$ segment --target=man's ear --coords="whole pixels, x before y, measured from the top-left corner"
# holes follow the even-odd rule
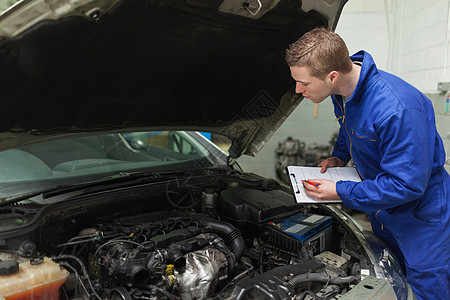
[[[328,84],[333,85],[336,83],[339,77],[339,72],[335,71],[331,71],[327,76],[326,79],[325,79]]]

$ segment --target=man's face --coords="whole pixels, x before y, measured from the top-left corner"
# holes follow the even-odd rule
[[[309,71],[307,67],[303,67],[293,66],[295,67],[290,67],[291,75],[296,82],[296,87],[295,89],[296,93],[301,93],[306,98],[310,99],[314,103],[319,103],[332,94],[329,86],[325,80],[315,77],[311,76]]]

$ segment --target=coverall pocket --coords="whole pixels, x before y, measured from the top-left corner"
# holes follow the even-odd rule
[[[375,176],[376,169],[371,170],[373,167],[378,165],[381,159],[380,154],[378,137],[376,133],[368,130],[364,128],[359,128],[354,126],[350,129],[351,145],[351,149],[353,158],[356,165],[365,165],[366,173],[363,177],[367,177],[370,173]]]
[[[356,141],[372,142],[376,142],[378,138],[378,137],[375,133],[365,130],[358,128],[353,128],[352,127],[351,132],[353,136]]]
[[[425,223],[430,224],[441,224],[442,208],[442,204],[441,202],[443,198],[443,192],[440,187],[443,185],[437,184],[429,190],[421,199],[417,200],[417,204],[415,206],[413,210],[413,214],[416,219]]]
[[[374,218],[383,226],[391,224],[395,218],[392,217],[392,215],[396,212],[397,208],[398,207],[392,207],[394,208],[383,209],[376,211],[378,212],[373,213],[373,218]]]

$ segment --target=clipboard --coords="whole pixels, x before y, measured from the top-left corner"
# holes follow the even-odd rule
[[[329,200],[320,200],[307,194],[301,180],[327,179],[337,182],[341,180],[348,181],[353,181],[360,182],[361,178],[358,173],[355,167],[338,167],[328,168],[325,173],[320,173],[321,167],[290,166],[289,165],[286,169],[288,176],[290,180],[295,199],[297,203],[307,204],[316,203],[324,204],[337,203],[342,203],[341,199]]]

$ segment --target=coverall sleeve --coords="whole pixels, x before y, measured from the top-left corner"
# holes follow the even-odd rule
[[[381,154],[381,159],[379,167],[382,171],[373,179],[367,179],[361,182],[338,181],[336,185],[337,193],[347,207],[354,208],[368,213],[382,209],[388,209],[419,198],[424,194],[432,171],[434,152],[434,146],[436,137],[433,129],[434,119],[427,116],[425,112],[415,109],[404,109],[390,115],[381,122],[376,130],[380,138],[379,150]]]

